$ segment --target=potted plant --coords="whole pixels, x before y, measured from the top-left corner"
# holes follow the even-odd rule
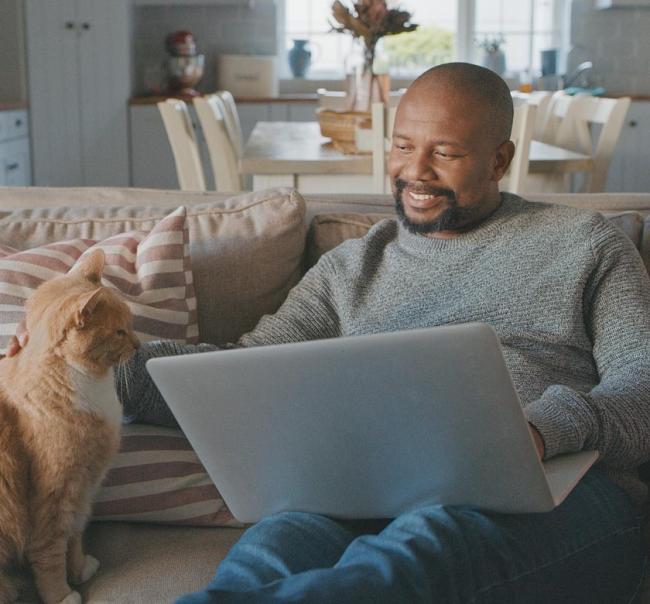
[[[483,50],[482,65],[490,69],[502,77],[506,69],[506,65],[505,54],[501,48],[501,47],[505,42],[504,36],[500,35],[499,36],[489,37],[484,37],[482,41],[477,41],[477,46]]]

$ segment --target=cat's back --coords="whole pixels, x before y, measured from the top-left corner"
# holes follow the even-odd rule
[[[0,386],[0,503],[0,559],[14,559],[21,556],[27,539],[28,519],[28,510],[27,499],[29,491],[29,462],[21,429],[19,414],[14,406],[8,403],[6,394]]]

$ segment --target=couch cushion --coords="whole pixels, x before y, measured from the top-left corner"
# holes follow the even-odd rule
[[[183,433],[178,429],[136,424],[123,425],[120,451],[113,459],[108,473],[96,496],[93,511],[93,520],[115,520],[203,526],[242,526],[232,516]]]
[[[61,240],[76,238],[102,239],[132,229],[149,229],[171,208],[178,200],[192,198],[187,217],[190,239],[190,250],[196,290],[200,340],[219,344],[234,341],[242,334],[254,327],[262,314],[274,312],[301,276],[305,234],[304,217],[305,212],[304,201],[294,190],[281,188],[216,199],[211,195],[199,194],[188,196],[181,192],[159,191],[161,202],[153,206],[110,206],[97,204],[91,193],[87,205],[81,206],[84,189],[74,190],[75,203],[71,206],[50,207],[10,211],[0,218],[0,243],[21,249],[25,249]],[[150,199],[156,192],[149,191],[128,200]],[[115,196],[107,196],[108,204]]]
[[[375,223],[386,218],[395,218],[394,214],[384,213],[358,213],[346,212],[344,213],[322,214],[315,216],[311,223],[307,236],[306,253],[307,266],[311,267],[317,262],[321,255],[331,250],[347,239],[363,237]]]
[[[307,263],[309,267],[314,265],[322,254],[332,249],[347,239],[363,237],[373,225],[381,220],[388,218],[395,218],[395,213],[364,213],[344,212],[342,213],[320,214],[315,216],[311,223],[307,238],[306,253]],[[644,218],[639,212],[633,211],[611,212],[603,211],[603,215],[623,231],[632,241],[636,247],[642,251],[650,247],[650,240],[645,241],[650,235],[647,230],[650,226],[650,217],[646,217],[646,226],[644,230]],[[650,268],[650,263],[645,259],[647,268]]]
[[[102,278],[103,285],[117,291],[127,303],[134,316],[134,328],[140,340],[171,339],[190,344],[197,340],[196,301],[189,258],[188,237],[185,221],[185,207],[181,208],[161,220],[149,231],[130,231],[98,242],[93,239],[69,239],[20,252],[7,246],[0,246],[0,348],[5,349],[19,322],[24,316],[24,303],[34,290],[45,280],[67,273],[84,254],[92,249],[103,249],[107,258]]]
[[[97,575],[87,583],[78,588],[85,602],[100,604],[153,604],[173,602],[180,595],[203,588],[212,578],[218,565],[243,532],[239,529],[178,527],[105,522],[93,523],[88,527],[86,536],[87,552],[97,557],[101,565]]]

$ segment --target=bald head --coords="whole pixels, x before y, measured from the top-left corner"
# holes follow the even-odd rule
[[[403,100],[415,97],[425,102],[427,97],[433,98],[442,92],[458,100],[460,111],[480,111],[484,117],[485,131],[496,145],[510,138],[513,116],[513,103],[509,88],[503,79],[491,70],[473,64],[457,62],[443,64],[429,69],[417,78],[409,88]]]

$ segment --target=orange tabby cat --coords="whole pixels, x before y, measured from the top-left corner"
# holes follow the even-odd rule
[[[30,335],[28,344],[18,355],[0,360],[0,604],[17,599],[16,569],[25,564],[30,565],[40,596],[46,604],[77,604],[82,597],[68,585],[84,582],[95,573],[99,565],[96,559],[82,553],[82,533],[90,513],[92,498],[118,448],[122,409],[115,394],[111,367],[128,359],[139,344],[131,329],[132,316],[126,304],[114,293],[100,285],[105,255],[99,249],[83,258],[70,273],[42,284],[27,302],[26,326]]]

